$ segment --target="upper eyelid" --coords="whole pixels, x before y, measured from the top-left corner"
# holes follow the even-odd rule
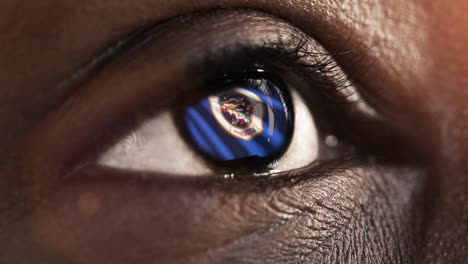
[[[276,39],[269,39],[270,44],[263,44],[261,48],[275,48],[275,53],[282,52],[290,53],[287,56],[295,56],[297,61],[307,58],[313,58],[316,60],[312,62],[300,61],[302,68],[307,68],[314,67],[317,72],[325,68],[328,73],[339,74],[343,71],[337,62],[337,57],[344,56],[357,52],[353,50],[329,52],[324,48],[310,36],[306,34],[298,28],[286,21],[273,15],[262,11],[239,8],[241,9],[230,10],[216,9],[205,12],[198,12],[176,17],[165,21],[154,26],[135,32],[106,51],[102,57],[111,62],[112,58],[123,59],[118,57],[121,55],[131,59],[131,53],[148,44],[149,46],[152,41],[157,40],[158,36],[168,33],[175,25],[188,23],[192,21],[205,20],[215,17],[219,20],[222,16],[222,22],[234,18],[239,15],[244,15],[252,20],[250,23],[254,25],[260,22],[263,24],[269,24],[268,30],[272,30],[271,35],[275,35]],[[353,103],[362,100],[357,90],[344,88],[353,86],[352,79],[357,72],[365,71],[365,67],[360,66],[360,70],[346,76],[344,74],[339,81],[344,83],[339,85],[341,88],[338,93],[342,94],[346,101],[354,96]],[[365,104],[357,104],[357,108],[366,113],[370,117],[376,118],[378,115],[374,109]],[[369,48],[359,51],[356,56],[350,59],[355,60],[354,64],[360,64],[364,59]],[[206,61],[207,54],[199,53],[201,58],[192,58],[192,63],[198,67]],[[206,23],[201,22],[199,25],[207,26]],[[276,45],[281,46],[281,49],[276,49]],[[223,53],[227,48],[223,48]],[[267,41],[263,39],[260,41]]]
[[[168,42],[168,34],[170,43],[181,39],[191,41],[195,38],[199,44],[202,39],[207,46],[197,45],[190,46],[191,51],[183,52],[188,54],[184,60],[183,64],[190,64],[205,70],[209,69],[204,64],[208,58],[217,57],[225,58],[220,61],[226,63],[225,53],[234,50],[239,52],[239,46],[243,45],[250,48],[270,49],[277,53],[285,52],[291,57],[306,53],[302,58],[311,58],[316,60],[312,62],[300,62],[308,65],[300,68],[316,67],[325,59],[334,61],[331,55],[317,42],[304,33],[287,22],[267,14],[242,10],[218,10],[207,14],[201,13],[192,14],[187,17],[178,17],[156,26],[148,28],[133,34],[124,41],[111,47],[100,58],[101,67],[112,76],[120,75],[124,78],[126,74],[125,66],[134,62],[135,71],[139,71],[141,61],[150,63],[154,59],[161,60],[161,56],[166,56],[165,52],[161,52],[161,47],[168,48],[179,52],[178,47],[164,47]],[[236,33],[238,37],[224,39],[216,43],[221,31],[221,36],[225,36],[225,29],[232,33]],[[225,27],[213,26],[214,22],[220,21],[224,24],[233,26]],[[169,94],[157,91],[151,97],[165,96]],[[247,18],[252,29],[245,31],[245,18]],[[179,53],[169,52],[171,56],[181,57]],[[194,32],[189,31],[194,27],[198,27],[198,31]],[[200,38],[199,30],[203,30],[205,34]],[[290,58],[290,63],[294,61],[298,61],[298,58]],[[142,93],[142,87],[127,87],[139,89]],[[179,39],[169,38],[175,36]],[[158,76],[158,71],[153,73]],[[337,65],[332,67],[338,69]],[[166,101],[170,101],[169,96]],[[240,49],[241,53],[245,51]],[[193,76],[198,74],[189,74]]]
[[[219,19],[224,16],[225,20],[237,15],[245,15],[254,20],[256,19],[262,22],[266,22],[275,28],[279,37],[281,32],[287,32],[288,40],[275,40],[270,42],[278,44],[281,43],[283,49],[288,46],[292,49],[296,49],[300,48],[304,51],[309,52],[304,46],[312,44],[308,39],[315,39],[311,36],[306,34],[294,25],[287,21],[263,10],[244,8],[226,9],[214,9],[180,15],[165,20],[157,24],[138,29],[126,35],[101,51],[96,54],[93,58],[73,72],[70,76],[59,83],[59,87],[79,86],[84,81],[107,65],[111,65],[118,61],[123,62],[127,59],[131,60],[133,52],[136,52],[140,48],[145,46],[158,39],[158,36],[170,32],[173,27],[179,24],[210,18],[214,16]],[[335,56],[346,55],[352,51],[340,51],[332,53],[327,53],[331,58]],[[291,38],[302,43],[292,43]],[[291,53],[299,54],[299,51],[291,51]]]
[[[268,33],[263,32],[261,35],[272,35],[272,29],[274,29],[277,39],[271,39],[267,41],[275,45],[290,46],[291,48],[298,47],[297,43],[287,42],[293,39],[296,41],[301,41],[306,38],[305,34],[298,29],[284,21],[272,15],[260,11],[247,9],[221,10],[216,9],[208,12],[200,12],[176,17],[155,25],[134,31],[101,51],[87,63],[78,69],[68,78],[62,81],[59,85],[64,88],[78,87],[85,82],[92,79],[103,71],[109,71],[109,68],[117,69],[128,63],[139,60],[135,57],[142,56],[149,56],[138,51],[148,46],[151,51],[153,44],[159,42],[159,38],[169,34],[179,25],[194,21],[205,30],[206,23],[199,21],[204,20],[211,19],[217,22],[222,21],[225,23],[236,16],[243,16],[252,19],[251,24],[267,24]],[[207,55],[202,52],[191,52],[201,56],[198,58],[191,58],[193,64],[201,64]],[[255,38],[251,37],[238,37],[232,42],[238,45],[242,42],[245,44]],[[278,40],[279,32],[287,33],[281,37],[288,36],[288,40]],[[68,96],[73,96],[73,92]],[[144,58],[146,61],[150,58]]]
[[[249,14],[260,18],[266,20],[271,24],[275,24],[275,28],[280,28],[287,29],[291,35],[294,31],[297,36],[303,35],[316,40],[315,35],[330,34],[326,32],[331,29],[325,21],[321,22],[320,13],[316,13],[315,26],[308,25],[303,23],[299,20],[284,14],[278,17],[282,12],[274,12],[273,14],[269,8],[255,8],[235,7],[227,9],[213,8],[188,11],[188,13],[182,14],[176,14],[172,17],[162,17],[160,21],[150,25],[146,24],[138,27],[131,32],[122,35],[119,39],[115,40],[106,47],[95,53],[96,55],[83,64],[62,81],[58,83],[60,90],[66,91],[65,96],[62,101],[68,100],[82,84],[97,75],[102,69],[106,69],[119,61],[124,63],[126,59],[132,60],[132,50],[136,50],[140,47],[149,42],[153,42],[157,37],[158,33],[164,32],[164,29],[170,29],[174,25],[192,19],[209,16],[216,16],[220,17],[227,14]],[[347,53],[357,53],[353,50],[344,50],[333,48],[334,52],[329,54],[332,56],[350,55]],[[339,37],[354,46],[354,41],[352,36]],[[351,45],[342,43],[338,45],[344,48]],[[351,61],[347,56],[343,56],[345,61]],[[362,53],[360,50],[356,52]]]
[[[135,50],[151,41],[157,37],[157,35],[164,33],[172,26],[203,16],[212,15],[223,12],[228,14],[234,12],[244,13],[247,12],[253,12],[252,14],[261,15],[263,20],[267,17],[278,20],[276,26],[285,28],[291,29],[290,25],[286,26],[286,21],[281,21],[276,17],[271,14],[256,9],[240,8],[236,8],[228,11],[223,9],[215,9],[202,12],[196,12],[174,17],[153,25],[140,28],[123,36],[96,53],[96,54],[71,73],[68,77],[62,80],[58,85],[61,86],[70,86],[79,82],[84,78],[92,74],[97,70],[107,64],[112,63],[112,61],[117,60],[121,56]],[[301,34],[297,33],[298,37]],[[294,31],[299,32],[296,29]]]

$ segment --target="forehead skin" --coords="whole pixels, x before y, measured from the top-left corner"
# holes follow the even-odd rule
[[[427,195],[424,200],[427,212],[423,215],[407,217],[423,217],[424,224],[417,258],[423,263],[460,263],[468,259],[468,182],[465,158],[468,153],[467,113],[468,57],[465,51],[468,46],[468,37],[466,33],[468,3],[464,0],[442,1],[418,0],[365,0],[324,1],[304,0],[253,0],[249,1],[233,0],[166,1],[148,0],[135,1],[131,0],[111,1],[85,0],[81,1],[61,0],[27,1],[5,0],[0,3],[0,174],[2,178],[0,182],[0,208],[13,208],[0,213],[0,236],[6,236],[11,250],[6,259],[13,259],[23,251],[32,252],[42,250],[33,246],[26,248],[14,239],[21,232],[27,232],[27,223],[14,221],[18,216],[19,207],[7,201],[15,200],[19,186],[23,186],[18,171],[21,150],[30,131],[71,92],[68,87],[59,84],[66,79],[81,65],[90,61],[99,51],[134,30],[176,15],[192,11],[220,7],[249,7],[277,14],[316,38],[329,50],[350,50],[358,46],[371,47],[367,60],[374,65],[367,74],[359,77],[358,81],[364,85],[372,101],[398,121],[400,126],[412,133],[431,161],[430,176],[427,181]]]

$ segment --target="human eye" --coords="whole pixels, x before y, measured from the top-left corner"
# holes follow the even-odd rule
[[[224,73],[222,79],[211,84],[220,90],[195,101],[184,97],[176,101],[182,104],[171,111],[161,112],[154,118],[144,122],[141,126],[102,155],[98,164],[114,168],[153,171],[171,174],[190,175],[222,175],[226,177],[232,177],[240,172],[258,175],[275,173],[308,165],[314,161],[318,153],[318,136],[311,114],[302,98],[295,91],[290,95],[283,84],[274,84],[262,69],[256,69],[235,77]]]
[[[220,15],[216,13],[204,17],[178,18],[138,35],[132,39],[113,68],[92,81],[90,87],[71,101],[88,100],[88,109],[80,109],[83,117],[75,116],[81,127],[71,133],[82,132],[74,147],[76,156],[66,158],[69,167],[111,170],[184,176],[208,175],[225,177],[287,174],[298,170],[309,169],[331,161],[373,159],[383,153],[381,146],[376,146],[375,130],[382,129],[382,121],[374,109],[362,98],[352,80],[341,68],[331,53],[298,29],[279,19],[246,15],[242,27],[233,25],[233,16],[223,16],[224,27],[206,26],[207,21]],[[386,137],[396,138],[397,132],[387,129]],[[204,35],[193,35],[200,30],[204,24]],[[168,41],[178,41],[178,45],[166,46]],[[101,85],[98,93],[94,87],[96,83]],[[190,27],[188,23],[196,21],[195,26]]]
[[[272,175],[302,169],[328,161],[351,156],[354,151],[350,144],[340,144],[340,140],[333,130],[337,118],[330,114],[341,112],[341,122],[349,121],[350,112],[373,121],[377,120],[376,113],[361,97],[355,87],[329,53],[301,32],[292,28],[285,23],[264,26],[263,31],[246,34],[241,40],[234,40],[204,55],[197,54],[197,61],[191,61],[187,81],[192,88],[173,96],[172,105],[151,113],[138,122],[138,126],[99,156],[97,164],[108,168],[152,172],[181,176],[212,175],[228,177],[251,175]]]

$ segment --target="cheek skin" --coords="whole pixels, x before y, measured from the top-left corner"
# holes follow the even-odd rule
[[[331,263],[339,260],[345,263],[371,263],[375,260],[393,261],[400,260],[406,263],[410,257],[402,252],[413,252],[415,243],[411,226],[418,223],[406,220],[407,214],[413,214],[410,201],[420,190],[418,174],[406,169],[394,170],[382,167],[373,170],[357,167],[352,169],[321,174],[320,178],[304,174],[293,183],[280,183],[280,189],[258,187],[256,182],[246,182],[216,184],[200,181],[195,184],[182,184],[186,179],[179,182],[160,180],[151,182],[99,180],[92,178],[64,183],[35,213],[34,229],[43,246],[67,258],[71,263],[102,263],[110,260],[114,263],[150,263],[155,259],[164,263],[293,263],[298,257],[305,263],[318,262]],[[355,251],[356,247],[362,247],[361,252]],[[267,184],[274,185],[269,179]]]

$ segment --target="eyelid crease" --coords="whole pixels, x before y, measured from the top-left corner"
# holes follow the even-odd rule
[[[120,54],[124,53],[132,44],[135,40],[142,32],[138,31],[137,32],[133,32],[121,38],[107,47],[98,52],[88,61],[83,64],[74,71],[68,76],[57,84],[58,88],[62,90],[69,87],[76,87],[89,78],[101,69],[105,67],[106,64],[110,64],[114,60],[118,58]]]
[[[125,58],[131,59],[131,55],[157,38],[161,35],[169,32],[173,26],[195,21],[200,18],[204,19],[208,19],[213,16],[225,15],[230,17],[234,14],[248,14],[249,17],[259,16],[260,20],[271,19],[278,28],[278,34],[283,29],[287,29],[289,37],[297,38],[294,41],[281,39],[280,33],[275,46],[283,46],[284,55],[295,58],[299,62],[301,68],[306,68],[311,72],[320,72],[335,79],[334,83],[336,92],[342,97],[337,103],[349,103],[354,104],[355,109],[365,115],[374,119],[378,117],[378,113],[363,100],[358,91],[352,84],[353,75],[360,71],[357,70],[351,74],[345,74],[336,61],[337,56],[347,55],[356,51],[353,50],[339,51],[331,53],[327,51],[321,52],[312,52],[317,43],[311,44],[310,37],[299,29],[273,14],[261,10],[246,8],[241,8],[223,9],[215,8],[212,9],[184,14],[173,17],[152,25],[140,28],[126,35],[111,45],[100,52],[88,62],[79,68],[69,77],[57,85],[62,87],[71,86],[77,86],[102,68],[107,64],[111,64],[117,61],[125,61]],[[369,50],[370,49],[361,49],[361,53],[357,55],[354,64],[360,64]],[[311,56],[322,57],[321,61],[316,61],[312,63],[307,62]],[[276,52],[282,51],[276,47]],[[268,48],[267,44],[264,48]]]
[[[214,8],[201,11],[194,11],[187,13],[174,16],[152,24],[146,24],[124,35],[99,51],[92,57],[59,83],[58,86],[67,86],[73,84],[102,67],[106,64],[118,59],[123,55],[127,56],[133,51],[137,50],[158,37],[158,36],[168,32],[173,26],[184,23],[196,20],[201,17],[207,18],[221,14],[232,15],[236,13],[241,14],[247,14],[252,17],[259,16],[262,20],[269,19],[276,20],[277,26],[292,29],[305,40],[308,36],[303,32],[291,25],[289,21],[272,13],[265,10],[244,7],[228,8]],[[335,56],[344,55],[354,52],[354,50],[347,50],[343,51],[329,52],[331,59]],[[302,45],[298,43],[295,54],[300,54],[299,51],[305,51]],[[308,41],[300,41],[304,44]],[[312,55],[310,52],[308,55]]]

